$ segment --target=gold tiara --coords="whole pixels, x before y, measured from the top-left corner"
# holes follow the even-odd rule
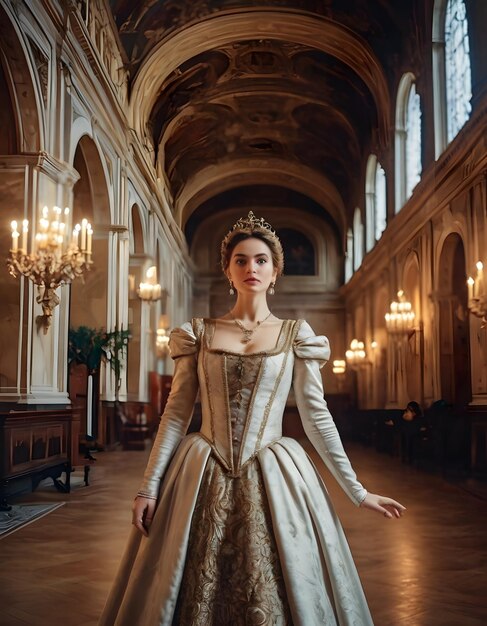
[[[253,211],[249,211],[247,218],[240,218],[233,226],[230,232],[231,232],[237,229],[249,229],[253,230],[258,227],[268,230],[275,235],[275,232],[271,225],[262,218],[258,218],[254,215]]]
[[[232,240],[232,236],[235,231],[244,230],[251,232],[255,230],[267,231],[269,239],[274,240],[282,256],[282,245],[280,240],[272,226],[262,218],[258,218],[254,215],[253,211],[249,211],[247,218],[242,217],[233,225],[224,238],[221,244],[221,262],[223,270],[225,271],[227,266],[226,251],[228,244]],[[280,272],[282,272],[283,260],[281,260],[280,265],[281,265]]]

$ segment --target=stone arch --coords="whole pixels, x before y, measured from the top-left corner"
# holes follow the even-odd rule
[[[72,123],[70,131],[70,149],[68,159],[69,164],[73,164],[76,151],[81,140],[85,135],[93,140],[93,130],[90,122],[85,116],[77,116]]]
[[[343,201],[338,191],[328,178],[305,166],[280,159],[274,158],[265,160],[251,159],[239,159],[215,166],[209,166],[200,170],[196,176],[186,185],[183,192],[176,200],[176,222],[183,229],[190,216],[200,205],[211,197],[230,189],[248,184],[263,184],[276,185],[303,193],[325,208],[336,224],[340,233],[344,233],[346,226],[346,213]]]
[[[86,273],[84,285],[78,281],[74,281],[71,287],[71,300],[70,325],[75,327],[82,325],[98,328],[107,326],[107,285],[109,281],[108,235],[111,216],[109,193],[103,165],[98,149],[92,138],[84,134],[79,141],[73,155],[73,165],[80,176],[73,189],[73,203],[72,212],[73,226],[84,218],[92,224],[94,232],[93,239],[93,265],[90,271]]]
[[[28,45],[21,30],[14,17],[7,8],[0,6],[0,58],[9,87],[9,93],[15,116],[19,152],[39,152],[45,149],[44,127],[42,120],[42,95],[39,91],[34,69],[30,60]]]
[[[135,201],[131,206],[129,212],[129,277],[132,287],[129,294],[129,326],[131,337],[128,348],[127,365],[127,391],[129,400],[139,400],[144,391],[147,382],[144,377],[145,373],[145,364],[147,346],[146,337],[141,334],[146,333],[150,327],[150,318],[151,312],[148,305],[142,302],[137,294],[138,285],[145,280],[146,270],[153,264],[147,253],[148,245],[146,234],[144,214],[139,204]]]
[[[456,232],[451,232],[444,239],[438,261],[437,286],[439,314],[439,351],[438,355],[442,398],[449,403],[463,408],[471,399],[470,354],[469,325],[467,301],[466,268],[464,243],[462,237]]]
[[[340,59],[362,78],[370,91],[376,104],[380,138],[387,140],[389,124],[389,94],[386,79],[380,63],[363,39],[356,36],[348,29],[324,17],[310,16],[303,13],[260,9],[217,16],[201,20],[156,45],[149,57],[145,60],[135,78],[130,105],[130,125],[144,138],[150,114],[158,95],[160,86],[167,76],[190,58],[207,50],[209,40],[213,48],[237,41],[255,38],[256,31],[261,39],[279,39],[314,47]]]
[[[76,329],[83,326],[93,329],[111,329],[113,315],[110,311],[113,304],[112,292],[117,288],[112,282],[109,270],[110,261],[108,236],[111,217],[109,191],[102,160],[93,139],[85,133],[79,140],[73,153],[73,166],[80,176],[73,188],[72,219],[73,226],[85,219],[93,226],[92,257],[93,264],[90,270],[85,273],[83,281],[77,280],[70,285],[70,329]],[[93,403],[92,432],[97,437],[99,422],[99,397],[105,393],[104,379],[99,368],[93,375],[94,402]],[[86,432],[84,407],[80,405],[81,415],[81,433]],[[72,364],[70,372],[70,380],[84,374],[77,369]]]
[[[0,154],[13,156],[25,153],[38,153],[44,149],[44,132],[41,94],[27,39],[10,7],[3,3],[0,7],[0,90],[2,97],[0,120],[2,135],[0,142]],[[29,316],[20,312],[29,310],[29,292],[31,283],[23,278],[13,278],[4,270],[0,275],[0,322],[2,329],[0,340],[0,389],[17,397],[19,389],[25,390],[29,382],[25,368],[19,368],[19,361],[25,358],[26,344],[29,331]],[[0,211],[7,224],[12,220],[31,219],[30,193],[26,191],[30,182],[23,158],[4,160],[0,172],[0,186],[2,190],[0,201]],[[0,243],[4,251],[8,251],[11,244],[9,228],[3,228],[0,233]]]
[[[144,221],[142,212],[138,204],[134,203],[131,208],[129,218],[130,222],[129,226],[130,238],[130,255],[141,255],[145,254],[146,246],[146,240],[144,232]]]

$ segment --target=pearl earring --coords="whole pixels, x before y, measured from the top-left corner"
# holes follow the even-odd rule
[[[229,282],[230,287],[229,291],[229,295],[232,296],[236,293],[235,292],[232,281],[230,279]]]
[[[270,295],[274,295],[275,293],[275,288],[274,290],[275,284],[275,282],[272,282],[268,290],[268,294]]]

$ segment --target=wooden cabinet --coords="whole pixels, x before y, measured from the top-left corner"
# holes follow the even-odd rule
[[[76,418],[73,423],[73,413],[71,409],[48,411],[18,411],[0,414],[0,499],[5,503],[7,497],[35,489],[41,480],[50,476],[58,489],[69,492],[70,488],[70,474],[72,470],[72,462],[77,460],[78,435],[76,431]],[[59,480],[62,473],[66,474],[65,483]]]

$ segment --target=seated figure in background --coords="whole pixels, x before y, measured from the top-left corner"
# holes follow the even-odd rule
[[[415,447],[422,431],[425,428],[423,412],[421,406],[415,401],[410,401],[407,405],[405,410],[401,418],[399,426],[401,437],[401,457],[402,461],[410,464],[414,461],[415,455]]]

